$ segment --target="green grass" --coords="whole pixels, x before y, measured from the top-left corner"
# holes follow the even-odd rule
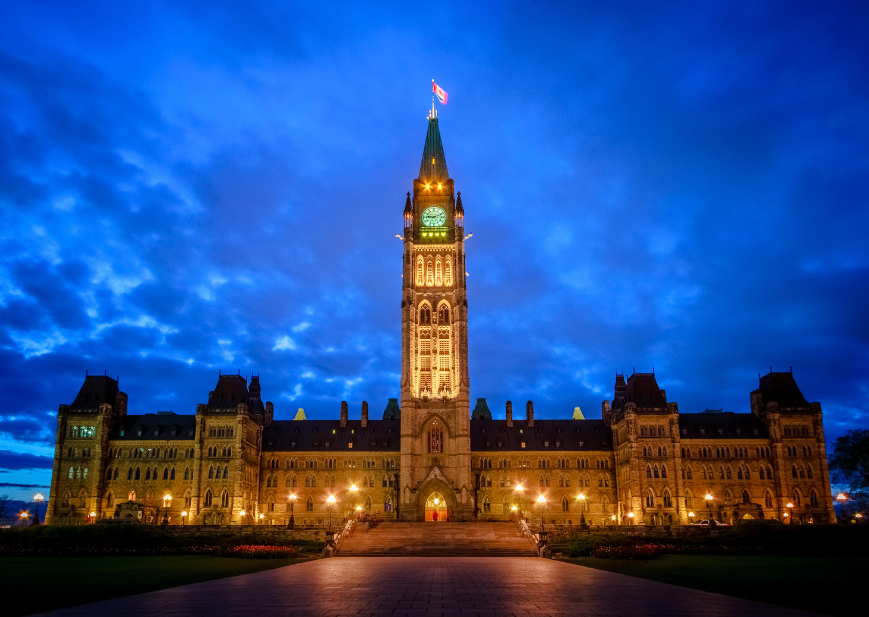
[[[854,615],[862,587],[869,578],[869,558],[787,557],[680,555],[666,555],[644,561],[599,559],[581,557],[564,560],[580,565],[711,592],[832,615]]]
[[[10,617],[72,606],[219,578],[251,573],[297,563],[305,559],[249,559],[183,555],[177,556],[111,557],[0,557],[0,596],[3,600],[3,616]]]

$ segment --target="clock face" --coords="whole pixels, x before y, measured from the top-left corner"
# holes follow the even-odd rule
[[[422,221],[425,226],[434,227],[442,226],[446,221],[446,213],[442,208],[435,206],[426,209],[422,214]]]

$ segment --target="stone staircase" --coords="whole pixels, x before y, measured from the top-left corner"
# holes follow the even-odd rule
[[[341,545],[337,556],[524,556],[533,557],[537,556],[530,541],[520,533],[518,526],[511,522],[467,522],[463,523],[403,522],[384,522],[369,530],[365,524],[358,525],[352,536],[346,538]]]

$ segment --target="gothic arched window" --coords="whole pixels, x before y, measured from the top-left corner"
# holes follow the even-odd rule
[[[448,286],[452,284],[452,269],[451,262],[450,258],[446,258],[445,267],[444,284]]]
[[[427,434],[427,440],[428,452],[433,453],[439,453],[443,452],[443,430],[440,426],[438,421],[434,420]]]
[[[448,305],[442,304],[438,310],[438,323],[441,325],[448,325],[450,322],[450,311]]]
[[[206,492],[205,497],[204,504],[207,508],[208,507],[212,506],[213,500],[213,494],[212,492],[209,488]]]
[[[442,286],[442,263],[439,258],[436,263],[435,270],[435,282],[436,286]]]
[[[419,287],[424,285],[424,263],[422,257],[420,257],[417,263],[417,268],[416,283]]]
[[[433,262],[430,260],[427,265],[427,270],[426,283],[429,287],[434,285],[434,269]]]
[[[431,325],[431,308],[427,305],[423,305],[420,309],[420,316],[419,321],[420,325]]]

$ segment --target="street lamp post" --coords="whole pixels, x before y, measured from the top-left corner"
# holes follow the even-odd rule
[[[712,526],[712,522],[714,519],[712,512],[713,502],[714,499],[712,493],[708,493],[705,497],[707,503],[707,507],[709,511],[710,527]]]
[[[841,518],[842,522],[846,521],[845,520],[845,503],[847,499],[847,495],[843,493],[839,493],[836,497],[840,504]]]
[[[296,500],[296,496],[293,492],[289,495],[290,511],[290,517],[289,522],[287,528],[291,530],[295,529],[294,514],[294,501]]]
[[[587,523],[584,518],[584,505],[585,505],[584,501],[587,497],[581,492],[577,497],[577,499],[580,503],[580,510],[581,516],[580,525],[583,526]]]
[[[785,513],[785,516],[789,518],[789,524],[792,525],[793,523],[793,517],[791,513],[793,507],[793,503],[789,502],[786,505],[787,509],[788,507],[788,512]]]
[[[246,511],[242,509],[239,514],[240,514],[241,519],[240,521],[240,525],[244,525],[244,519],[246,515]]]
[[[169,508],[171,505],[171,495],[167,493],[163,498],[164,502],[164,511],[163,524],[168,524],[168,516]]]
[[[334,495],[329,495],[327,502],[327,507],[329,511],[329,525],[328,529],[331,534],[331,526],[332,508],[336,501]]]
[[[688,514],[690,524],[693,524],[694,522],[695,513],[692,511],[691,510]]]
[[[520,518],[524,518],[522,510],[522,495],[524,488],[522,484],[518,484],[514,489],[518,494],[519,508],[519,514]]]
[[[182,511],[181,515],[182,519],[182,525],[184,525],[186,524],[186,520],[188,515],[187,511]]]
[[[20,513],[20,517],[23,522],[23,524],[26,524],[26,522],[29,516],[30,516],[29,512],[25,511]]]
[[[31,526],[40,525],[39,510],[40,505],[44,498],[42,494],[37,494],[33,497],[37,504],[36,507],[36,514],[32,522],[31,521]]]
[[[631,510],[631,512],[628,512],[627,516],[628,516],[630,525],[633,525],[634,514]]]
[[[259,523],[257,524],[261,525],[263,524],[264,514],[260,513],[259,516]]]

